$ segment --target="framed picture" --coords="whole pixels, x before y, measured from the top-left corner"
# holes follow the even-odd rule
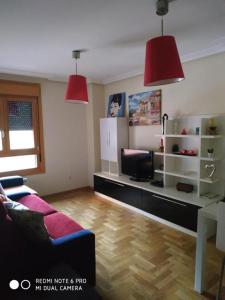
[[[156,91],[152,91],[144,92],[129,96],[129,126],[133,126],[154,125],[160,125],[161,123],[161,90],[154,90]]]
[[[114,94],[109,96],[108,109],[107,117],[124,117],[125,115],[125,104],[126,94],[124,93],[117,93],[119,94]]]

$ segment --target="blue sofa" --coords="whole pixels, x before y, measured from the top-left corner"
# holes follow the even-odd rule
[[[0,181],[6,193],[12,200],[17,201],[25,205],[31,210],[38,211],[44,214],[44,220],[51,239],[51,247],[46,248],[42,246],[34,245],[28,240],[23,235],[7,214],[2,203],[0,203],[0,280],[3,285],[8,283],[12,278],[22,279],[34,275],[62,261],[68,265],[79,274],[82,278],[86,278],[89,285],[94,286],[96,282],[95,253],[95,236],[91,231],[83,229],[80,225],[65,215],[57,211],[50,205],[42,199],[24,184],[24,179],[19,176],[8,177],[0,178]]]

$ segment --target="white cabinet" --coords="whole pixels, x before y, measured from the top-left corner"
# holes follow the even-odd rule
[[[106,160],[115,161],[115,163],[118,159],[117,150],[117,119],[110,118],[100,119],[100,133],[101,139],[100,137],[101,145],[101,159]]]
[[[112,162],[118,164],[118,170],[120,166],[121,147],[122,148],[127,148],[128,146],[128,128],[127,119],[125,118],[103,118],[105,119],[100,119],[100,131],[101,153],[101,160],[108,161],[109,163]],[[109,168],[110,170],[110,165]]]
[[[104,160],[109,160],[110,155],[109,146],[109,135],[108,124],[105,122],[103,121],[106,119],[101,119],[100,122],[100,139],[101,155],[101,159]]]

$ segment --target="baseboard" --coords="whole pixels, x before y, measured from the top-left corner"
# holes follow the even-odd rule
[[[63,196],[68,194],[77,192],[82,191],[94,191],[92,190],[94,189],[89,186],[84,186],[86,187],[82,187],[70,190],[67,190],[56,193],[44,195],[40,196],[44,198],[47,197],[45,198],[52,197],[50,198],[54,197],[58,197]]]

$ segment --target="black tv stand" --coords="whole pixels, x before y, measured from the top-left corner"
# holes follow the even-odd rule
[[[202,200],[195,201],[189,194],[188,196],[181,192],[176,191],[172,191],[171,196],[167,193],[167,189],[150,185],[149,182],[137,182],[135,177],[133,181],[129,177],[123,176],[116,177],[100,173],[94,173],[94,191],[119,201],[127,205],[132,206],[140,210],[148,213],[163,220],[167,221],[176,226],[177,225],[193,232],[197,232],[197,223],[198,209],[204,205],[195,203]],[[185,197],[189,197],[191,203],[186,202],[182,199]],[[174,198],[174,194],[179,197]]]

